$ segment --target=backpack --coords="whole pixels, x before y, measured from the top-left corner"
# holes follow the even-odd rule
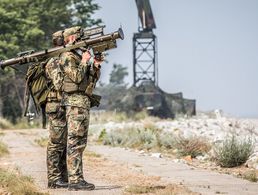
[[[64,75],[64,71],[62,66],[60,65],[60,61],[59,57],[52,57],[46,64],[44,69],[47,76],[52,82],[53,86],[56,91],[61,91],[63,86]]]
[[[48,79],[45,73],[45,65],[47,64],[48,60],[42,62],[36,63],[30,66],[27,71],[25,79],[26,79],[25,96],[25,108],[24,117],[27,114],[29,105],[30,97],[32,98],[37,113],[42,112],[42,120],[43,128],[46,128],[46,116],[45,109],[46,105],[47,97],[49,93],[53,88],[53,85],[50,79]]]

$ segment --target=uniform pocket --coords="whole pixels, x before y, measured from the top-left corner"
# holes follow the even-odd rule
[[[52,113],[56,113],[58,110],[60,106],[60,103],[58,102],[47,102],[46,107],[46,113],[48,114]]]
[[[62,143],[66,142],[67,129],[66,128],[66,122],[64,118],[61,118],[57,117],[57,114],[49,114],[49,128],[50,138],[53,143]]]
[[[72,107],[70,111],[69,110],[69,115],[68,122],[69,130],[68,130],[70,134],[72,134],[76,136],[85,136],[87,135],[89,120],[89,116],[87,111],[83,108],[76,107]]]

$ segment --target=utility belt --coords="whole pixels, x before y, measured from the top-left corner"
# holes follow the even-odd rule
[[[92,79],[94,78],[90,76],[89,79],[83,79],[83,81],[79,84],[77,84],[70,80],[69,78],[65,77],[62,89],[62,92],[65,93],[69,94],[76,93],[80,93],[83,95],[87,95],[89,98],[91,103],[91,107],[98,107],[100,104],[101,96],[94,94],[93,93],[96,83],[96,79]]]
[[[56,101],[61,101],[62,99],[62,93],[57,91],[50,91],[48,94],[47,98],[47,102]]]
[[[89,98],[91,103],[91,107],[95,107],[96,106],[97,108],[100,104],[101,96],[94,94],[89,95],[84,92],[86,91],[76,91],[76,93],[82,94],[83,95],[87,95]],[[47,98],[47,102],[62,102],[63,98],[63,96],[62,92],[52,91],[50,92],[49,93]],[[75,91],[73,92],[64,92],[68,94],[74,93]]]

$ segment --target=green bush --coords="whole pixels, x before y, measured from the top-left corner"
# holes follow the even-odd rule
[[[100,139],[103,139],[103,144],[106,145],[116,146],[123,145],[123,143],[122,143],[124,140],[124,136],[121,131],[111,131],[111,132],[100,135],[102,134],[99,135],[104,137]]]
[[[146,149],[151,149],[156,147],[157,145],[157,141],[156,132],[151,129],[146,129],[139,132],[139,143],[142,143],[143,148]]]
[[[144,125],[147,127],[136,128],[132,128],[118,129],[109,131],[103,130],[99,133],[98,141],[102,141],[104,145],[120,146],[132,148],[151,150],[156,150],[161,151],[165,149],[170,150],[177,149],[180,156],[184,156],[191,155],[193,158],[199,155],[202,155],[206,153],[210,150],[210,144],[203,139],[194,137],[190,138],[185,138],[179,137],[175,138],[174,134],[167,132],[163,132],[158,129],[152,125]]]
[[[100,137],[102,140],[103,138],[103,144],[107,145],[118,146],[124,146],[134,148],[145,149],[149,149],[153,148],[157,146],[157,139],[156,132],[152,129],[148,129],[142,128],[138,129],[128,128],[129,129],[117,130],[113,130],[107,133],[101,132]]]
[[[175,148],[176,143],[175,136],[171,133],[166,132],[164,133],[163,133],[158,137],[159,139],[158,138],[159,142],[159,146],[166,149],[171,149]]]
[[[100,133],[98,137],[98,141],[97,139],[98,142],[103,142],[104,139],[107,135],[106,129],[103,129]]]
[[[215,149],[215,158],[218,164],[222,167],[235,167],[244,164],[248,159],[252,153],[253,151],[254,146],[252,141],[249,137],[249,139],[241,140],[237,140],[236,136],[233,135],[233,136],[227,139],[223,142],[221,146],[217,146]]]

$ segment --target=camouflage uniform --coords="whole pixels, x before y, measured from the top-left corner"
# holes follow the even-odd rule
[[[55,89],[60,83],[60,78],[57,78],[59,74],[58,73],[58,68],[57,63],[59,63],[58,59],[51,58],[48,62],[45,68],[46,76],[51,80],[54,85],[54,89],[50,92],[47,98],[46,111],[49,123],[49,138],[47,150],[47,160],[48,180],[49,184],[53,183],[59,179],[63,181],[68,181],[66,161],[66,151],[67,133],[67,129],[65,117],[65,111],[61,104],[61,96],[59,92]]]
[[[68,171],[69,183],[72,184],[78,183],[84,181],[83,174],[83,169],[82,158],[83,152],[87,144],[87,140],[90,114],[89,114],[91,103],[89,97],[96,82],[99,76],[99,71],[95,70],[91,70],[87,63],[82,63],[80,55],[75,52],[66,52],[61,54],[60,57],[61,62],[60,63],[63,68],[64,72],[63,97],[63,100],[66,112],[66,117],[68,133],[67,142],[67,165]],[[95,79],[93,79],[92,75],[95,75]]]
[[[72,184],[76,184],[81,183],[80,189],[94,189],[94,184],[86,184],[83,177],[82,156],[87,143],[87,139],[89,123],[89,111],[91,106],[98,105],[100,101],[92,97],[92,91],[100,75],[99,69],[94,66],[90,67],[87,63],[81,63],[81,55],[74,51],[70,52],[65,52],[60,55],[58,59],[54,58],[46,65],[46,70],[47,74],[52,81],[55,87],[54,94],[56,94],[56,98],[49,97],[49,101],[47,104],[46,110],[48,114],[50,123],[50,136],[47,155],[48,167],[48,179],[51,181],[62,178],[66,171],[62,172],[62,165],[65,171],[65,156],[66,158],[69,184],[71,189],[78,188]],[[53,34],[53,41],[54,45],[60,45],[64,44],[64,38],[68,37],[68,36],[80,33],[80,27],[73,27],[63,31],[59,31]],[[91,97],[94,101],[90,101]]]

